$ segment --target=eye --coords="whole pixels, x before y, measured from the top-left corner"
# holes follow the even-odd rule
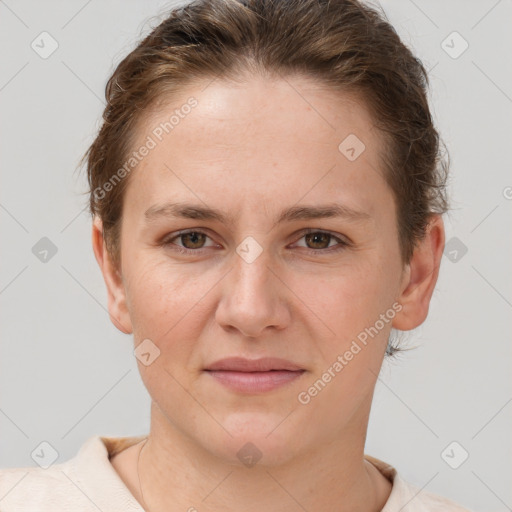
[[[305,246],[305,250],[312,254],[329,253],[338,251],[350,246],[349,242],[331,233],[313,229],[312,228],[302,231],[300,240],[305,239],[306,243],[314,247]],[[213,247],[216,245],[205,246],[206,240],[210,238],[207,234],[199,230],[189,230],[180,232],[162,240],[161,245],[166,246],[173,246],[172,249],[184,254],[197,254],[202,252],[206,247]],[[175,243],[175,240],[181,241],[182,245]],[[333,246],[330,243],[335,241],[339,242]]]
[[[167,246],[173,245],[178,252],[187,253],[196,253],[201,251],[205,246],[205,240],[209,238],[204,232],[197,230],[190,230],[188,231],[183,231],[169,238],[167,238],[162,241],[162,245]],[[174,240],[179,240],[185,245],[183,246],[174,243]]]
[[[321,231],[313,229],[309,229],[302,232],[301,240],[303,238],[310,247],[306,246],[307,252],[318,254],[322,252],[333,252],[344,249],[350,245],[349,242],[329,232]],[[332,241],[337,241],[338,243],[333,246],[329,246]]]

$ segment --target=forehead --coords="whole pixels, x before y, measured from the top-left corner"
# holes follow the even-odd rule
[[[269,138],[279,135],[279,143],[290,141],[292,135],[301,138],[308,132],[307,139],[313,143],[331,144],[348,131],[356,132],[370,144],[379,143],[372,117],[369,112],[362,94],[336,91],[310,78],[292,77],[277,79],[252,76],[236,82],[217,79],[207,80],[186,86],[171,96],[161,96],[147,111],[142,123],[141,135],[153,132],[163,123],[171,122],[163,135],[170,144],[172,138],[164,135],[187,135],[187,126],[193,129],[195,138],[204,135],[214,142],[226,135],[235,143],[239,142],[238,137],[251,132]],[[210,138],[213,130],[216,138]],[[243,133],[238,132],[243,127]]]
[[[233,202],[243,199],[261,207],[261,200],[296,202],[306,195],[313,200],[317,195],[330,200],[359,196],[361,201],[372,203],[371,194],[386,186],[383,176],[381,160],[382,140],[363,101],[355,95],[337,92],[308,79],[299,78],[273,79],[255,77],[244,82],[235,83],[219,80],[209,80],[185,88],[168,100],[164,98],[146,115],[137,132],[136,149],[150,139],[152,148],[140,161],[132,175],[127,194],[140,203],[162,201],[176,195],[203,198],[216,194],[222,207],[228,197]]]

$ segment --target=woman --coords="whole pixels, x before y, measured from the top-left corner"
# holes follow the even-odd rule
[[[86,154],[93,222],[92,244],[107,287],[110,319],[122,332],[133,335],[139,370],[151,398],[151,429],[147,436],[113,438],[96,436],[88,440],[73,459],[46,469],[30,469],[28,482],[19,482],[27,468],[2,471],[0,510],[94,510],[122,511],[331,510],[362,511],[466,510],[452,501],[406,483],[392,466],[363,452],[374,388],[384,358],[398,349],[389,343],[391,328],[408,331],[424,323],[437,279],[444,242],[445,183],[447,164],[442,160],[427,101],[425,70],[379,13],[355,1],[201,0],[174,11],[118,65],[107,86],[103,128]]]

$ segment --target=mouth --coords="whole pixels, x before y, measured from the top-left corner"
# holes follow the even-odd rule
[[[281,387],[299,378],[306,370],[296,364],[286,360],[277,358],[264,358],[252,360],[248,359],[235,357],[220,360],[208,366],[204,371],[222,385],[234,391],[245,393],[256,393],[267,392]]]

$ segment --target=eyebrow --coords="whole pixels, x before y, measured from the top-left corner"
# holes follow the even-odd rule
[[[170,202],[160,205],[157,204],[150,207],[146,210],[144,215],[147,223],[163,217],[195,219],[198,220],[214,220],[226,225],[233,225],[235,217],[225,214],[219,210],[201,205],[197,204],[174,202]],[[300,220],[306,220],[326,218],[341,218],[351,221],[369,221],[372,217],[368,213],[361,211],[355,210],[345,205],[334,203],[317,206],[294,206],[284,210],[280,213],[275,224]]]

